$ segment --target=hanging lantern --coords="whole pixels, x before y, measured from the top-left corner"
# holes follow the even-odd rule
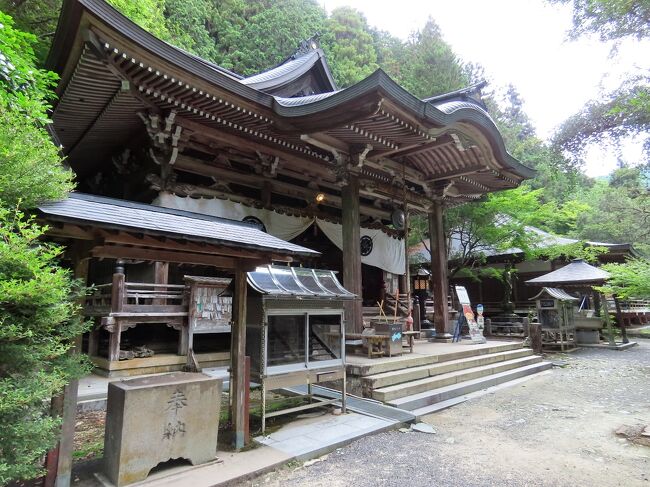
[[[414,277],[414,283],[413,287],[414,291],[428,291],[429,289],[430,276],[430,272],[425,269],[421,268]]]

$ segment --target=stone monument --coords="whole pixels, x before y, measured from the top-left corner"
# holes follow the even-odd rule
[[[104,448],[104,471],[109,480],[117,487],[144,480],[154,466],[171,459],[185,458],[195,465],[215,460],[216,456],[222,381],[199,373],[178,372],[169,374],[125,380],[109,383]]]

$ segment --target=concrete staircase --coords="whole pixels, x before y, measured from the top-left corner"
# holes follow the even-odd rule
[[[552,363],[542,361],[542,357],[534,355],[530,349],[523,349],[521,343],[502,343],[489,348],[460,350],[456,353],[436,356],[423,356],[404,359],[382,368],[368,367],[358,370],[364,395],[391,405],[411,412],[417,417],[437,411],[465,401],[468,395],[507,382],[549,369]]]

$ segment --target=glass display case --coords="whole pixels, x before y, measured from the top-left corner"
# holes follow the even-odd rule
[[[345,301],[355,299],[355,295],[343,288],[332,271],[279,266],[264,266],[248,274],[248,281],[252,291],[249,295],[247,306],[247,353],[251,358],[251,379],[259,382],[262,388],[262,428],[264,432],[266,418],[310,407],[319,407],[339,400],[322,400],[311,395],[311,384],[342,380],[342,402],[345,397],[345,362],[344,347]],[[299,407],[266,413],[266,393],[271,390],[288,389],[295,393],[299,386],[307,386],[306,390],[310,403]]]

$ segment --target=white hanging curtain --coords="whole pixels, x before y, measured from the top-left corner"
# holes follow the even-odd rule
[[[289,241],[301,234],[315,222],[327,238],[343,251],[342,225],[315,218],[282,214],[272,210],[255,208],[228,200],[182,197],[162,191],[152,204],[167,208],[176,209],[241,221],[249,217],[254,217],[262,223],[269,234],[284,240]],[[360,228],[361,239],[365,239],[363,248],[367,255],[360,256],[362,263],[380,268],[394,274],[405,274],[405,255],[403,239],[394,238],[379,230]]]
[[[240,221],[248,217],[253,217],[261,221],[265,228],[266,232],[285,241],[289,241],[301,234],[314,222],[313,218],[286,215],[267,209],[260,209],[248,206],[228,200],[181,197],[168,193],[161,192],[152,204],[164,207],[182,210]]]
[[[362,263],[380,268],[388,272],[401,275],[405,273],[405,249],[403,239],[394,238],[377,229],[372,229],[360,228],[360,236],[363,241],[366,236],[366,243],[362,247],[362,253],[361,259]],[[321,230],[339,249],[343,250],[342,225],[319,219],[316,220],[318,226]],[[367,252],[367,256],[362,254]]]

